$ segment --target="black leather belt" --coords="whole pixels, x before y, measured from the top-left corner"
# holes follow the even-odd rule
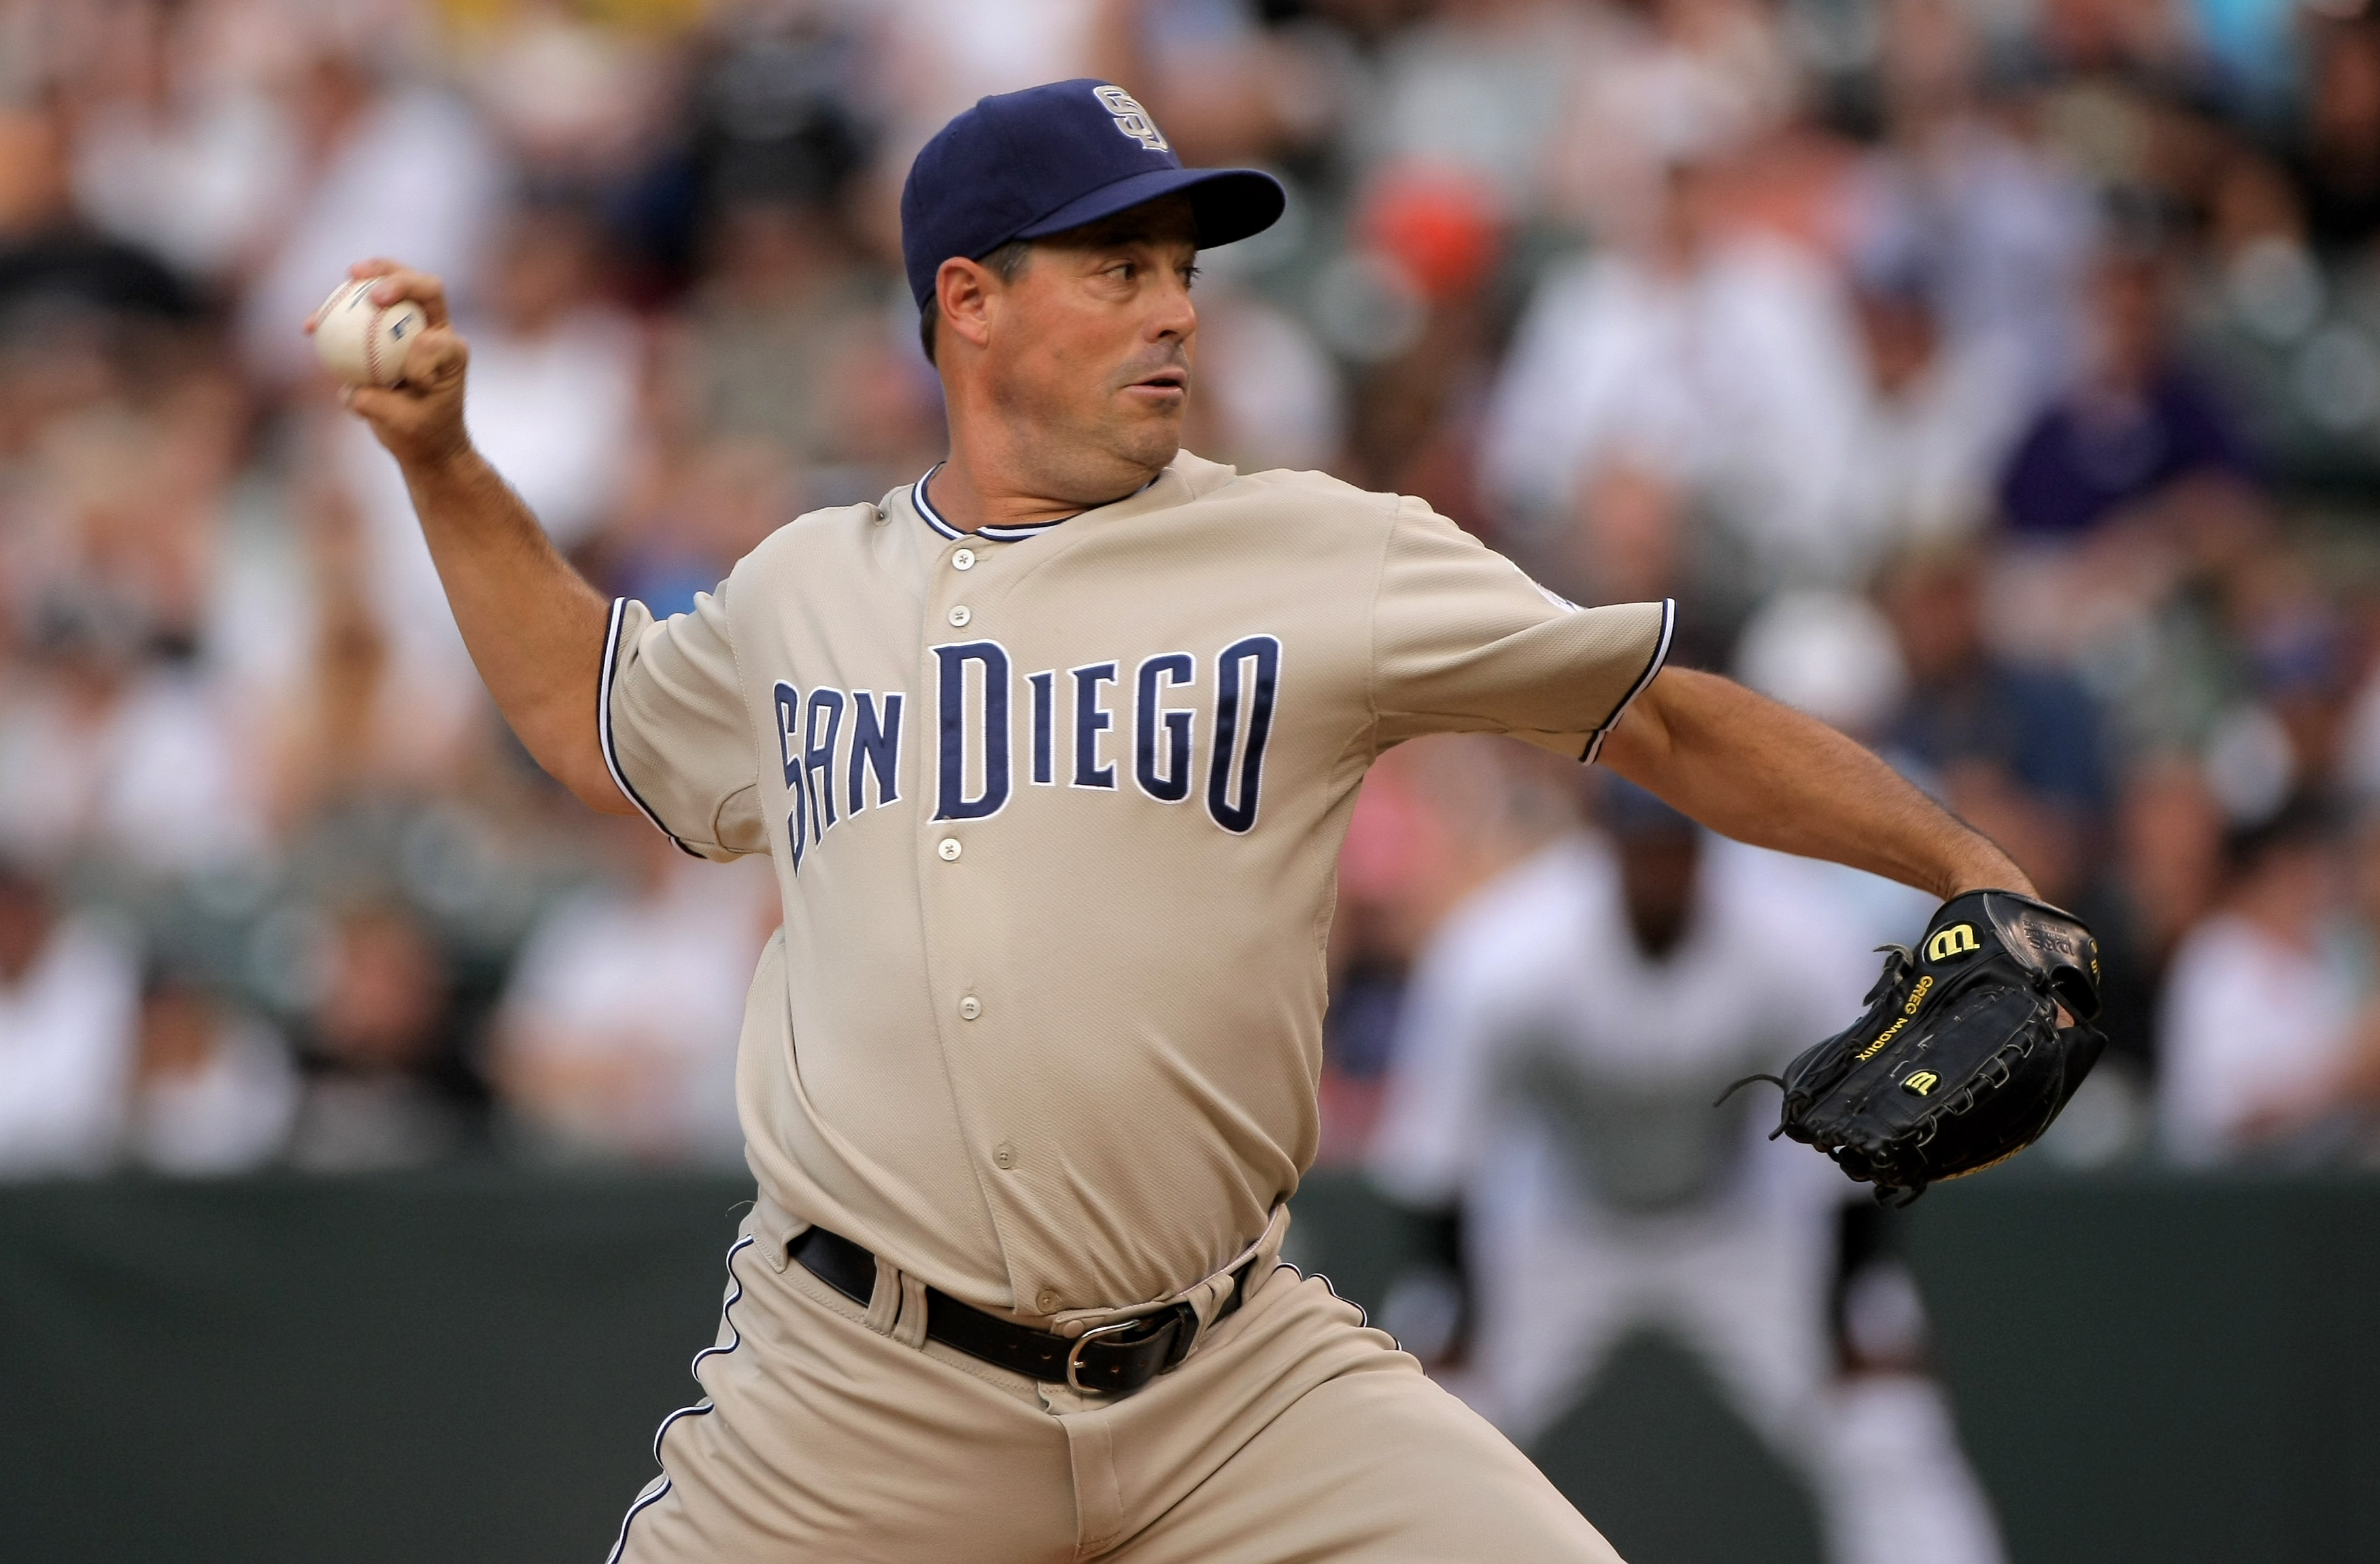
[[[1188,1303],[1091,1328],[1075,1339],[1020,1326],[928,1288],[926,1336],[978,1359],[1045,1382],[1064,1383],[1078,1390],[1121,1395],[1135,1391],[1186,1357],[1198,1331],[1196,1313]],[[792,1241],[789,1252],[807,1270],[864,1308],[869,1304],[877,1279],[876,1256],[858,1243],[814,1225]],[[1254,1257],[1232,1272],[1232,1288],[1215,1315],[1217,1323],[1241,1306]]]

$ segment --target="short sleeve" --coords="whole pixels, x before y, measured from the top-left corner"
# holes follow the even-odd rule
[[[657,623],[643,603],[621,598],[612,607],[601,668],[598,717],[603,756],[615,783],[647,818],[689,854],[720,861],[766,849],[766,827],[759,812],[755,742],[737,681],[722,586],[719,594],[698,594],[693,611]]]
[[[1503,732],[1548,749],[1591,761],[1629,702],[1651,681],[1668,653],[1675,613],[1671,601],[1581,608],[1543,588],[1513,564],[1415,500],[1402,501],[1383,563],[1375,608],[1373,695],[1381,747],[1437,731]]]

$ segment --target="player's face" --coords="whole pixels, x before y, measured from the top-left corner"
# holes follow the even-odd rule
[[[1196,258],[1195,224],[1187,202],[1174,197],[1035,244],[1027,266],[1001,292],[987,364],[994,396],[1054,494],[1095,503],[1133,488],[1173,459],[1190,389],[1196,314],[1189,295]]]

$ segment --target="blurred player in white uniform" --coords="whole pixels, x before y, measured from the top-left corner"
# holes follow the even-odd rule
[[[1833,1309],[1839,1207],[1857,1188],[1795,1144],[1767,1141],[1775,1094],[1749,1090],[1710,1106],[1733,1080],[1779,1066],[1855,1012],[1874,967],[1859,926],[1795,862],[1711,840],[1656,799],[1615,779],[1603,802],[1604,834],[1565,838],[1490,883],[1448,918],[1414,964],[1384,1115],[1371,1151],[1374,1176],[1395,1198],[1425,1210],[1458,1207],[1469,1320],[1464,1364],[1447,1382],[1525,1448],[1585,1397],[1612,1350],[1639,1328],[1664,1331],[1701,1360],[1745,1423],[1811,1487],[1836,1564],[1996,1564],[2002,1556],[1990,1509],[1961,1456],[1938,1390],[1910,1372],[1839,1379]],[[1864,1314],[1890,1315],[1896,1298],[1869,1288]]]

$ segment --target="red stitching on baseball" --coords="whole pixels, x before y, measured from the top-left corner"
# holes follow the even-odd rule
[[[374,303],[371,313],[367,318],[363,345],[367,374],[371,383],[377,386],[382,383],[380,378],[379,351],[377,342],[378,328],[385,309]]]

